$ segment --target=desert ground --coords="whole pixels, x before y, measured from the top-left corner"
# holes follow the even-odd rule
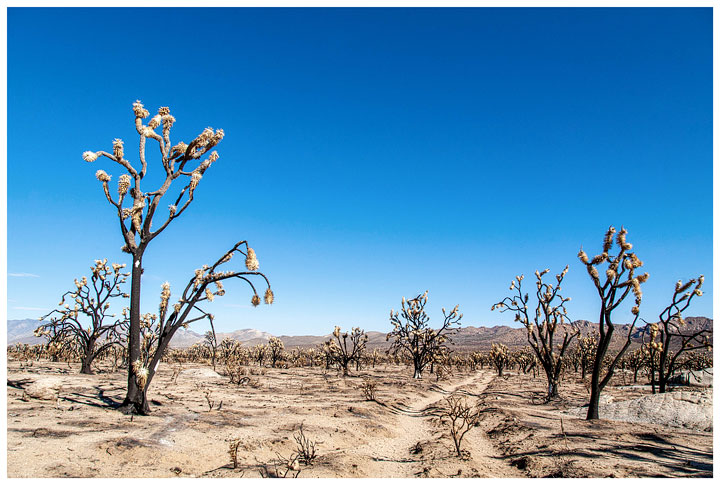
[[[544,378],[511,371],[501,379],[492,369],[456,371],[443,381],[428,373],[422,380],[412,380],[412,369],[388,364],[360,370],[348,377],[318,367],[279,369],[251,366],[240,386],[203,364],[162,364],[149,390],[152,412],[151,416],[125,416],[111,407],[123,399],[126,376],[123,371],[83,375],[65,363],[8,361],[7,409],[8,477],[259,477],[263,476],[342,477],[712,477],[712,390],[682,387],[667,395],[649,397],[648,387],[628,384],[625,376],[606,389],[603,410],[614,419],[585,422],[582,407],[587,403],[588,387],[573,373],[562,383],[560,400],[543,403]],[[463,397],[483,410],[479,425],[468,432],[462,443],[464,458],[457,457],[447,425],[437,415],[451,393]],[[310,463],[287,463],[298,446],[295,440],[301,428],[306,438],[314,443],[317,457]],[[361,387],[364,378],[376,382],[376,400],[367,400]],[[233,443],[236,447],[236,465],[228,452]]]

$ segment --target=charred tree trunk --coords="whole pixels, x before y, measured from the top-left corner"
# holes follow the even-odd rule
[[[607,333],[602,335],[598,344],[598,349],[593,364],[590,387],[591,391],[590,401],[588,407],[587,420],[599,419],[599,399],[601,391],[600,384],[600,377],[603,359],[606,354],[613,328],[608,321]],[[600,325],[605,325],[604,319],[601,317]]]
[[[93,361],[96,356],[95,351],[95,339],[91,338],[88,342],[86,347],[85,352],[81,360],[81,367],[80,374],[94,374],[91,366]]]
[[[133,262],[131,275],[130,320],[130,325],[128,343],[128,370],[127,393],[125,399],[118,409],[125,414],[137,414],[146,415],[150,412],[145,393],[139,386],[133,363],[141,359],[141,339],[140,332],[141,328],[140,315],[140,299],[142,268],[142,251],[139,247],[133,257]]]
[[[560,371],[559,364],[555,365],[559,367],[554,367],[551,365],[545,368],[546,376],[548,384],[548,390],[546,398],[549,401],[558,397],[559,393],[559,389]]]

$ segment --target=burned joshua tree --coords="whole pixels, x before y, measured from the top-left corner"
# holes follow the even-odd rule
[[[283,359],[285,352],[284,342],[280,339],[276,337],[270,337],[267,345],[271,362],[271,366],[274,368],[278,366],[279,362]]]
[[[159,314],[147,314],[141,316],[141,350],[137,359],[132,361],[131,366],[136,377],[136,382],[142,397],[142,413],[147,413],[147,391],[161,359],[176,331],[180,328],[186,328],[192,323],[207,318],[212,321],[214,317],[200,308],[198,304],[207,301],[212,302],[216,296],[223,296],[225,292],[222,281],[231,278],[236,278],[248,283],[254,294],[252,301],[253,305],[259,305],[260,299],[250,277],[259,277],[267,286],[264,297],[267,304],[271,304],[274,297],[267,278],[257,271],[219,271],[220,266],[229,262],[234,254],[238,253],[246,256],[246,266],[257,269],[257,261],[247,256],[247,243],[243,241],[237,244],[211,266],[205,266],[195,271],[195,275],[188,282],[181,296],[173,306],[169,306],[171,294],[169,282],[164,283],[161,287]]]
[[[338,365],[342,369],[344,377],[349,375],[349,366],[351,362],[356,362],[356,371],[359,366],[360,360],[366,348],[368,338],[364,331],[356,327],[349,332],[341,333],[340,327],[336,326],[333,332],[333,338],[325,342],[323,349],[329,357],[330,360]]]
[[[705,328],[690,329],[681,313],[688,308],[694,297],[703,295],[701,288],[705,278],[701,274],[699,278],[689,280],[686,284],[679,280],[675,287],[671,303],[660,313],[658,322],[646,325],[643,335],[644,345],[648,351],[651,365],[653,392],[655,391],[655,372],[657,372],[657,381],[660,393],[666,392],[669,379],[679,368],[682,361],[681,356],[686,352],[711,347],[710,339],[713,330]]]
[[[588,370],[592,368],[597,351],[598,333],[593,333],[584,337],[580,336],[576,345],[575,348],[577,355],[579,365],[581,369],[581,377],[584,381]]]
[[[615,367],[630,345],[632,333],[639,316],[639,309],[642,299],[642,291],[640,285],[648,280],[649,274],[635,275],[635,270],[643,264],[632,250],[632,245],[625,240],[627,232],[623,227],[616,236],[617,250],[616,255],[610,255],[616,230],[611,226],[605,235],[602,253],[590,259],[582,249],[578,254],[579,259],[584,263],[600,297],[601,307],[599,318],[599,332],[591,379],[591,393],[587,416],[588,420],[599,419],[599,399],[602,391],[612,378]],[[635,304],[631,310],[633,317],[625,342],[618,353],[604,365],[605,358],[610,346],[615,328],[612,319],[614,311],[632,291],[635,297]],[[603,282],[597,268],[604,263],[607,264]],[[602,376],[603,368],[607,369]]]
[[[421,379],[424,368],[433,361],[436,355],[442,352],[450,332],[458,330],[451,326],[458,325],[463,315],[459,313],[457,304],[450,313],[446,313],[445,308],[442,309],[444,320],[442,325],[437,331],[429,327],[429,318],[424,309],[428,299],[427,292],[409,300],[402,299],[402,307],[400,312],[390,311],[390,319],[395,329],[386,335],[386,340],[394,339],[389,352],[396,354],[403,351],[407,352],[412,360],[414,371],[414,378]]]
[[[510,362],[510,356],[508,347],[503,344],[499,343],[492,343],[490,353],[489,351],[489,356],[491,363],[498,373],[499,378],[503,376],[504,369],[507,368]]]
[[[210,314],[208,317],[209,323],[210,321],[211,330],[206,332],[204,336],[203,344],[210,349],[211,361],[212,366],[214,371],[216,368],[216,360],[218,344],[213,322],[214,322],[214,316]]]
[[[98,151],[85,151],[82,158],[89,163],[103,157],[115,162],[125,173],[119,176],[115,196],[109,185],[111,176],[103,170],[98,170],[95,175],[101,183],[107,200],[115,209],[124,243],[122,250],[132,255],[128,350],[129,365],[127,394],[120,409],[127,413],[147,413],[149,410],[145,396],[150,375],[160,357],[160,353],[145,363],[141,354],[143,342],[140,306],[143,257],[149,244],[188,208],[205,173],[219,157],[216,151],[209,152],[223,139],[224,131],[207,128],[188,144],[182,142],[172,145],[169,132],[176,121],[167,107],[161,107],[156,115],[150,118],[146,125],[143,121],[151,115],[138,100],[133,106],[135,127],[139,137],[139,168],[124,158],[124,145],[122,140],[114,139],[112,152]],[[177,307],[167,318],[160,316],[157,348],[165,348],[179,326],[190,323],[194,318],[188,318],[195,304],[202,299],[211,299],[210,285],[228,278],[235,277],[250,282],[249,276],[265,277],[259,273],[254,251],[244,241],[237,244],[212,266],[199,270],[186,289]],[[146,143],[151,139],[157,144],[163,172],[160,186],[145,193],[141,186],[148,169],[146,158]],[[217,266],[227,261],[234,253],[242,253],[246,258],[248,271],[216,272]],[[161,202],[173,185],[179,187],[156,229],[152,228],[154,217],[161,213]],[[257,305],[261,301],[253,287],[252,304]],[[272,302],[272,293],[268,286],[266,301]],[[169,286],[163,292],[169,299]]]
[[[128,297],[120,287],[130,274],[120,272],[126,265],[114,264],[108,265],[106,260],[95,260],[95,265],[91,267],[91,276],[89,280],[84,275],[80,280],[75,279],[75,289],[64,293],[58,305],[64,308],[54,310],[38,320],[42,321],[50,317],[50,321],[38,327],[35,331],[35,336],[45,336],[49,342],[59,349],[72,347],[77,350],[81,360],[81,373],[92,374],[92,364],[96,357],[113,346],[123,344],[128,324],[127,314],[124,308],[122,318],[115,319],[115,314],[108,314],[112,301],[117,298]]]
[[[515,313],[515,320],[523,324],[527,330],[527,339],[545,372],[548,384],[547,399],[549,400],[558,396],[558,389],[565,361],[565,355],[570,343],[579,333],[578,329],[573,326],[567,316],[565,305],[571,298],[564,298],[558,293],[561,289],[561,284],[568,270],[567,265],[563,271],[555,276],[557,284],[545,283],[542,279],[549,269],[540,272],[536,271],[536,295],[537,305],[531,317],[528,307],[529,297],[527,293],[523,295],[521,287],[524,275],[517,276],[510,286],[510,291],[515,290],[517,295],[505,298],[500,302],[492,306],[492,310],[498,309],[502,312],[510,311]],[[563,337],[561,341],[555,342],[555,332],[562,332]]]

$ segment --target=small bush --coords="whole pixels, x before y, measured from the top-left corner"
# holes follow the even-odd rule
[[[365,378],[362,383],[361,387],[366,401],[376,401],[376,391],[377,385],[375,381]]]
[[[466,433],[479,424],[481,412],[477,406],[471,407],[464,398],[459,398],[453,395],[446,398],[446,406],[441,412],[441,419],[449,423],[451,436],[453,440],[458,457],[463,458],[463,453],[461,447],[461,443]]]
[[[301,425],[298,433],[294,435],[295,442],[297,443],[296,453],[300,462],[310,466],[316,458],[316,443],[307,438],[304,433],[302,425]]]

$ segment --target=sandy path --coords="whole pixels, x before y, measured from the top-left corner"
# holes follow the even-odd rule
[[[438,442],[442,442],[439,453],[447,453],[449,459],[454,460],[454,451],[450,449],[451,443],[448,438],[440,439],[440,430],[430,421],[429,408],[440,405],[446,396],[455,393],[472,397],[478,397],[492,380],[493,374],[486,372],[480,372],[447,388],[437,384],[431,386],[427,395],[413,402],[410,407],[400,406],[390,406],[397,418],[394,428],[401,432],[380,442],[373,442],[355,449],[352,454],[370,456],[372,460],[366,471],[368,477],[385,477],[389,478],[422,476],[423,471],[431,472],[428,466],[431,462],[420,453],[414,453],[410,450],[418,443],[427,447],[437,447]],[[476,428],[468,434],[463,445],[471,450],[471,458],[467,463],[482,476],[496,477],[521,476],[515,468],[511,467],[501,460],[482,431]],[[438,470],[435,475],[444,473]]]

